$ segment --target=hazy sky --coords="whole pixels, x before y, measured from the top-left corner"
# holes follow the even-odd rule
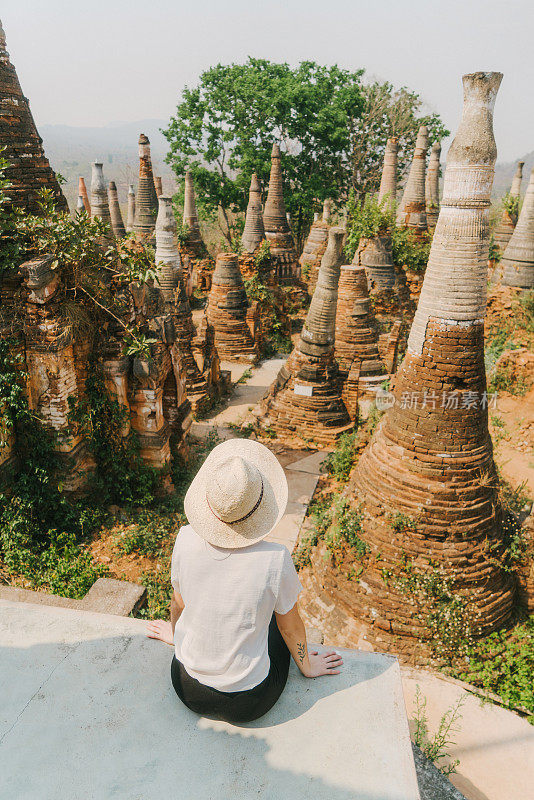
[[[461,74],[478,70],[499,70],[505,74],[496,105],[495,127],[500,161],[510,160],[534,149],[534,0],[283,0],[36,0],[2,0],[1,11],[9,51],[38,124],[104,125],[110,122],[169,117],[174,112],[182,86],[195,84],[200,72],[214,63],[242,62],[249,55],[294,63],[307,59],[352,69],[363,67],[368,74],[421,93],[430,108],[440,113],[448,127],[455,131],[461,106]]]

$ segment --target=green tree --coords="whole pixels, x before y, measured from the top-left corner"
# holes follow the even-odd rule
[[[359,197],[377,188],[386,139],[394,135],[399,137],[401,171],[411,158],[418,126],[424,122],[429,125],[432,140],[447,134],[438,116],[417,117],[423,103],[417,95],[405,89],[394,90],[390,83],[362,85],[363,70],[351,71],[307,61],[293,69],[287,64],[276,64],[266,60],[249,58],[245,64],[217,65],[203,73],[196,88],[185,88],[175,115],[164,132],[171,148],[167,159],[180,179],[189,168],[195,180],[199,209],[210,216],[217,212],[222,218],[221,228],[228,241],[232,238],[232,213],[245,211],[251,174],[254,170],[266,184],[269,176],[271,147],[275,140],[281,141],[286,201],[297,239],[301,242],[314,213],[328,196],[345,202],[352,188]]]
[[[229,211],[243,211],[246,207],[251,173],[255,170],[265,184],[269,178],[271,146],[275,140],[282,141],[282,164],[286,186],[286,202],[299,238],[316,205],[329,196],[337,197],[343,189],[350,160],[352,122],[362,111],[361,71],[351,72],[335,66],[327,67],[304,61],[294,70],[287,64],[275,64],[265,60],[249,58],[245,65],[218,65],[204,72],[197,87],[183,90],[181,102],[165,133],[170,145],[168,160],[178,177],[182,177],[187,168],[191,169],[196,184],[199,207],[207,212],[220,211],[224,220],[223,233],[230,242],[231,236]]]

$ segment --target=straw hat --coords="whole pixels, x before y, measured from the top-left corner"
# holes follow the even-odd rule
[[[242,548],[264,539],[280,520],[286,508],[288,497],[288,485],[283,469],[274,454],[259,442],[241,439],[232,439],[223,442],[213,449],[193,480],[187,492],[184,503],[185,515],[197,534],[214,546],[233,549]]]

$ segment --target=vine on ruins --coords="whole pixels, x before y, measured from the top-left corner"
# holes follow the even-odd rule
[[[20,575],[29,587],[46,587],[51,591],[70,597],[82,597],[97,578],[107,572],[103,566],[95,564],[80,543],[100,524],[101,514],[86,503],[68,501],[62,490],[60,457],[54,445],[54,436],[30,410],[24,389],[25,375],[21,357],[17,355],[17,341],[3,340],[0,344],[0,405],[4,437],[0,445],[4,444],[6,435],[16,433],[13,442],[13,456],[17,463],[10,485],[9,493],[0,494],[0,570],[6,579]]]
[[[82,435],[95,460],[96,469],[92,476],[92,491],[102,504],[134,504],[147,505],[154,501],[159,479],[158,473],[143,462],[140,456],[139,439],[135,431],[129,431],[125,437],[124,429],[129,420],[129,411],[107,390],[102,369],[92,358],[87,376],[85,396],[80,399],[69,398],[70,411],[69,418],[75,430]]]

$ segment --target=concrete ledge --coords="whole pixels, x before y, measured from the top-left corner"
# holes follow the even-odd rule
[[[15,602],[32,603],[37,605],[58,607],[97,612],[123,616],[127,616],[131,613],[136,611],[146,602],[146,588],[135,583],[107,578],[99,578],[82,599],[72,599],[49,593],[8,586],[0,586],[0,600]]]
[[[163,796],[208,800],[275,800],[419,800],[419,796],[397,659],[391,656],[344,650],[345,667],[339,676],[308,680],[292,665],[288,683],[278,703],[263,719],[238,727],[196,716],[181,704],[170,685],[171,648],[146,638],[142,620],[95,613],[0,601],[0,796],[16,800],[109,800],[160,800]]]

